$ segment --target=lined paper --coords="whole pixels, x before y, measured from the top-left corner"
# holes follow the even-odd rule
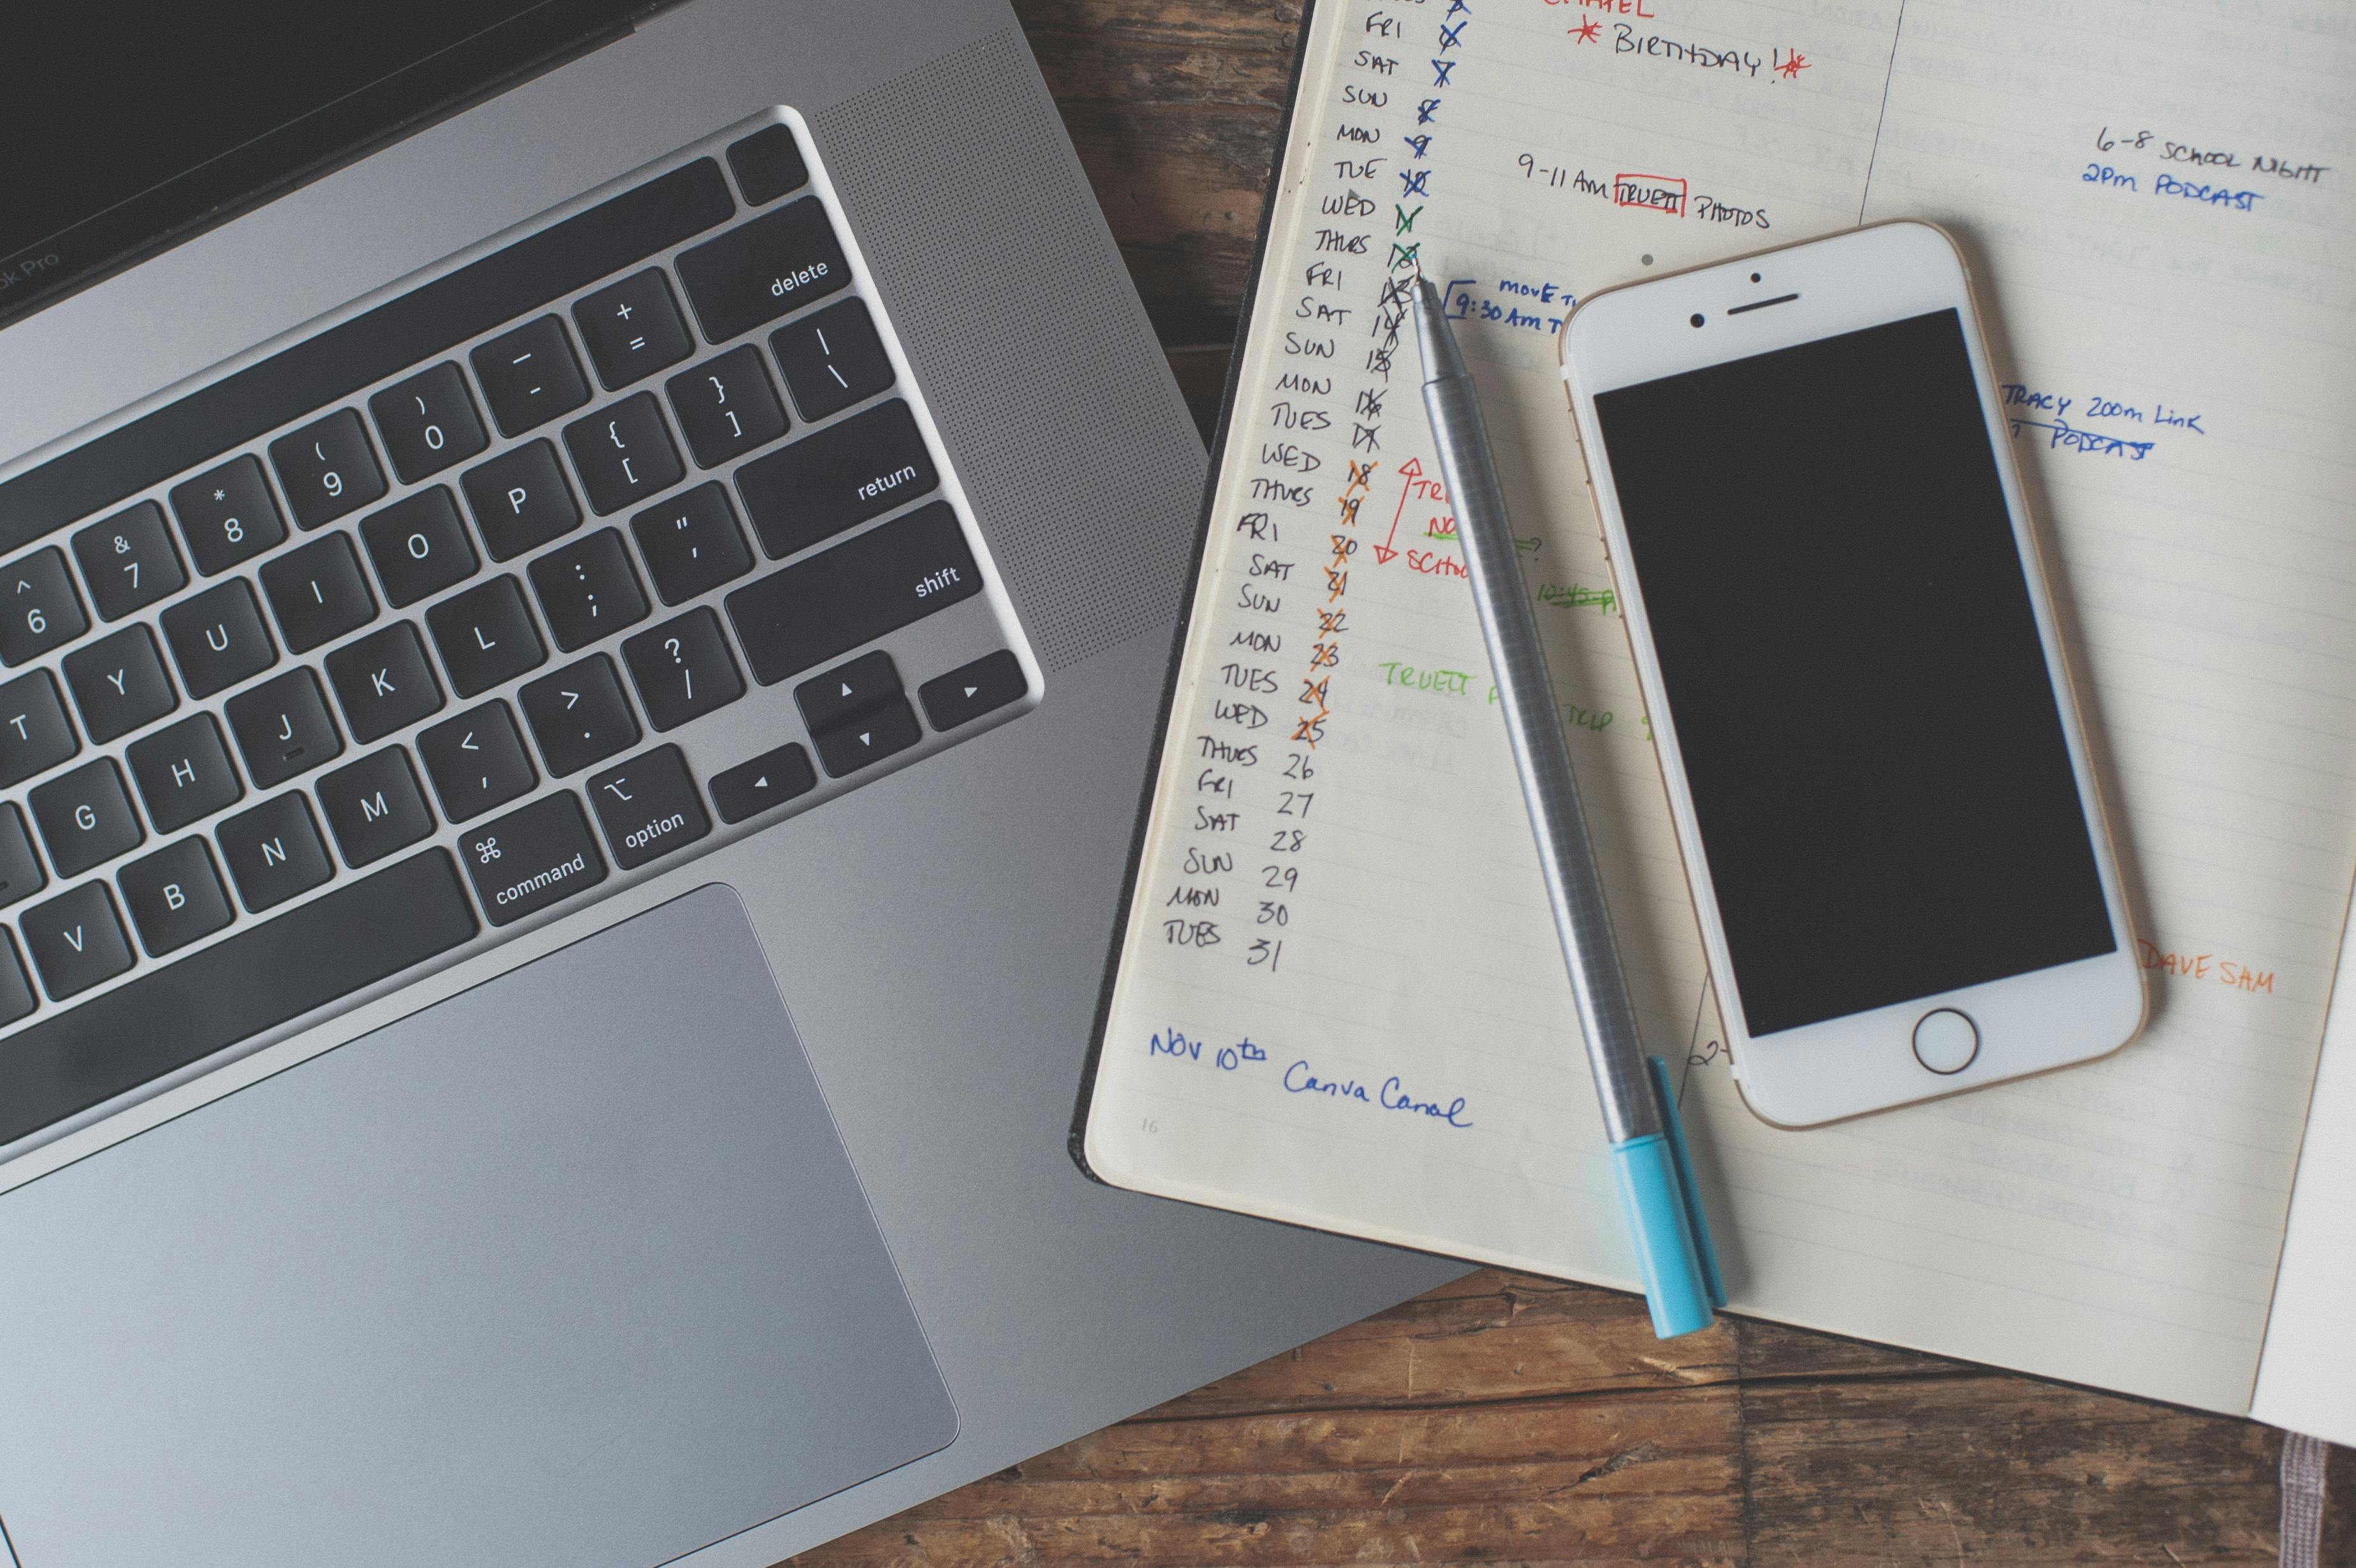
[[[2247,1408],[2356,853],[2356,496],[2344,450],[2356,393],[2356,291],[2343,256],[2356,221],[2356,47],[2339,11],[2273,5],[2233,25],[2190,5],[1868,4],[1353,0],[1315,20],[1090,1121],[1090,1161],[1124,1185],[1536,1271],[1626,1284],[1633,1279],[1587,1072],[1421,408],[1402,285],[1418,266],[1440,283],[1480,384],[1647,1041],[1676,1060],[1737,1308],[2223,1410]],[[1558,381],[1555,333],[1578,295],[1652,273],[1901,215],[1948,224],[1972,256],[2064,617],[2153,987],[2152,1028],[2106,1062],[1827,1129],[1780,1133],[1750,1116],[1729,1073],[1665,801]]]
[[[2356,1301],[2356,987],[2349,950],[2342,946],[2340,982],[2334,990],[2251,1415],[2268,1423],[2356,1446],[2356,1360],[2348,1348],[2347,1320],[2351,1301]]]

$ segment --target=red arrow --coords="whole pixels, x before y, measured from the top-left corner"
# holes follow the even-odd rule
[[[1399,469],[1403,481],[1401,494],[1389,532],[1384,543],[1374,546],[1374,552],[1377,564],[1387,564],[1398,554],[1392,544],[1413,480],[1422,474],[1419,458],[1410,457]]]

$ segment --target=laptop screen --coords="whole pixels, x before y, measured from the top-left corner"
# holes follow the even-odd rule
[[[624,30],[629,17],[657,8],[647,0],[402,0],[397,5],[321,5],[316,0],[216,0],[205,5],[155,5],[153,0],[75,0],[13,7],[0,59],[0,145],[7,150],[0,190],[0,323],[33,309]]]

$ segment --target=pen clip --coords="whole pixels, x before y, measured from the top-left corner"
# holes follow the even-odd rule
[[[1666,1062],[1658,1055],[1646,1056],[1647,1075],[1654,1090],[1676,1171],[1676,1182],[1708,1300],[1713,1307],[1723,1307],[1728,1300]]]

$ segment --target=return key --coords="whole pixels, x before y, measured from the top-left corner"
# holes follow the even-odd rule
[[[738,469],[738,488],[765,551],[773,559],[790,554],[932,491],[938,486],[937,473],[907,403],[896,399],[824,429]]]

